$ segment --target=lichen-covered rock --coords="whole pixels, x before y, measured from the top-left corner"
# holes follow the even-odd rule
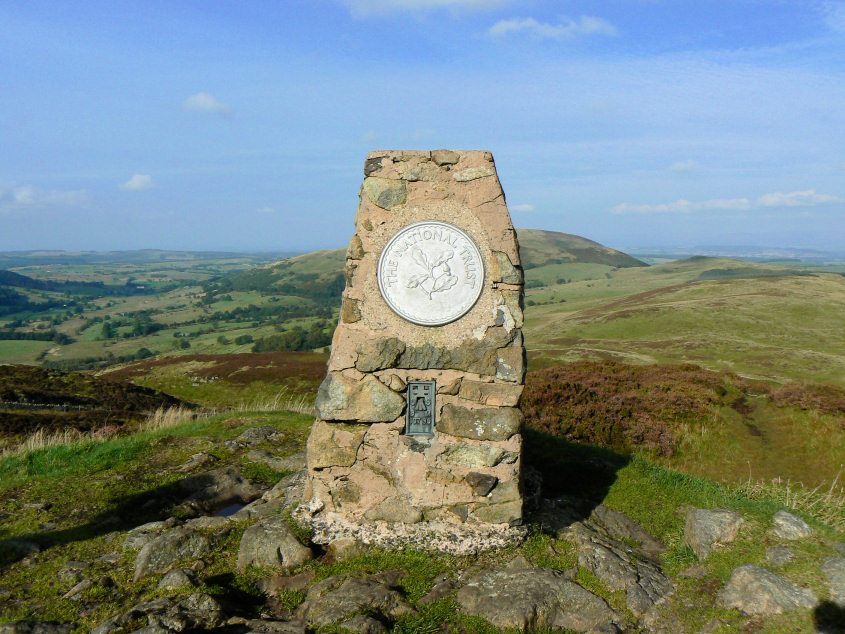
[[[494,475],[475,472],[470,472],[465,477],[466,482],[472,489],[474,496],[486,496],[495,487],[498,482],[498,478]]]
[[[773,566],[779,567],[787,564],[793,559],[794,554],[791,548],[775,546],[767,548],[766,553],[767,561]]]
[[[458,393],[461,398],[479,403],[483,405],[512,407],[517,405],[523,390],[523,385],[512,383],[500,383],[463,380],[459,385]]]
[[[362,577],[351,573],[325,579],[311,586],[304,601],[297,610],[297,616],[316,627],[327,626],[347,619],[356,614],[365,613],[379,616],[387,620],[394,620],[403,615],[416,613],[414,609],[405,599],[404,594],[397,585],[404,573],[400,571],[387,571]]]
[[[192,475],[178,482],[178,486],[190,495],[181,503],[187,507],[199,509],[208,512],[225,505],[235,503],[245,504],[258,497],[262,494],[264,487],[242,476],[237,467],[227,466]],[[273,432],[278,433],[275,428],[271,428]]]
[[[285,569],[297,566],[313,558],[313,553],[310,548],[302,545],[290,529],[284,517],[280,516],[273,516],[247,528],[244,532],[240,544],[237,562],[238,569],[243,570],[249,566],[266,567],[276,567]]]
[[[399,357],[406,349],[406,345],[398,339],[392,337],[390,338],[382,338],[365,341],[358,349],[358,356],[355,365],[356,369],[362,372],[371,372],[387,368],[394,367]]]
[[[431,153],[431,158],[438,166],[451,165],[457,164],[459,160],[459,154],[453,151],[442,149],[438,150],[433,150]]]
[[[307,444],[307,460],[309,469],[320,469],[335,466],[350,466],[354,464],[357,458],[357,452],[362,443],[368,426],[337,423],[329,423],[319,419],[313,425]]]
[[[412,506],[407,500],[400,498],[388,498],[367,510],[364,516],[368,521],[376,521],[380,520],[392,523],[399,523],[412,524],[418,522],[422,519],[422,514],[421,510]]]
[[[776,536],[782,539],[791,540],[806,538],[812,536],[813,532],[812,528],[802,519],[786,511],[782,510],[775,513],[772,519],[773,525],[772,533]]]
[[[567,535],[575,542],[579,565],[589,570],[611,589],[626,592],[626,606],[637,616],[642,615],[674,592],[675,588],[671,581],[662,571],[658,563],[649,559],[626,544],[601,533],[589,524],[579,522],[573,525]]]
[[[360,321],[362,317],[359,300],[353,298],[343,297],[341,307],[341,321],[345,323],[354,323]]]
[[[828,557],[823,562],[821,568],[822,573],[826,576],[830,584],[830,600],[841,608],[845,608],[845,558],[841,557]]]
[[[195,631],[210,630],[219,626],[227,619],[222,605],[212,596],[200,593],[194,593],[166,610],[164,613],[152,612],[148,614],[148,621],[149,627],[158,627],[170,632]]]
[[[405,405],[405,399],[371,375],[366,375],[359,381],[334,372],[329,372],[325,379],[319,387],[315,407],[318,418],[327,421],[353,421],[365,423],[380,422],[390,422],[402,415]]]
[[[197,585],[196,573],[190,569],[180,568],[171,571],[164,575],[157,586],[158,590],[167,590],[195,586]]]
[[[366,177],[363,183],[363,191],[371,201],[381,208],[386,209],[402,204],[407,200],[407,186],[404,181],[377,177]]]
[[[500,251],[494,251],[492,254],[492,259],[490,263],[490,273],[491,279],[495,282],[501,282],[507,284],[519,285],[523,283],[523,273],[521,268],[513,265],[507,254]]]
[[[148,542],[139,552],[135,560],[135,571],[133,580],[137,581],[148,575],[165,571],[178,561],[198,558],[208,553],[213,548],[213,542],[209,537],[195,530],[184,528],[176,528],[161,535]]]
[[[730,578],[719,595],[718,602],[722,607],[736,608],[748,615],[769,616],[802,608],[813,608],[818,600],[811,590],[796,586],[767,570],[750,564],[745,564],[733,570]]]
[[[483,617],[495,626],[501,628],[517,628],[523,632],[543,628],[568,628],[576,631],[585,632],[619,619],[619,615],[609,607],[605,601],[579,585],[570,581],[559,571],[542,568],[514,569],[503,568],[482,572],[469,579],[466,585],[458,591],[456,599],[464,613]]]
[[[447,462],[453,464],[466,466],[474,468],[481,467],[493,467],[501,462],[505,454],[505,450],[498,447],[488,445],[460,442],[449,446],[443,454],[443,459]]]
[[[443,408],[442,414],[436,425],[438,431],[454,436],[477,440],[500,441],[506,440],[521,430],[524,418],[520,409],[503,407],[497,408],[485,408],[471,409],[448,403]]]
[[[525,349],[521,346],[504,347],[497,350],[495,376],[500,379],[510,381],[521,383],[524,381],[525,373]]]
[[[687,511],[684,538],[699,559],[704,559],[718,546],[733,542],[736,538],[743,519],[739,514],[725,509],[704,509],[692,508]]]

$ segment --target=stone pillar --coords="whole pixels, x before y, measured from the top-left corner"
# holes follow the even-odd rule
[[[488,151],[372,151],[366,159],[355,230],[348,248],[341,317],[334,335],[327,375],[318,392],[315,421],[307,446],[308,480],[299,517],[313,525],[317,542],[349,537],[384,545],[408,544],[453,552],[470,552],[511,542],[523,535],[520,478],[523,415],[517,406],[524,386],[525,353],[521,331],[523,323],[523,280],[518,245],[492,157]],[[407,403],[410,382],[435,382],[413,387],[413,403]],[[463,536],[476,544],[448,545]],[[433,412],[434,428],[425,427]]]

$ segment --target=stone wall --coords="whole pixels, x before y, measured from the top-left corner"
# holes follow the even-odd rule
[[[347,252],[345,291],[327,372],[316,402],[317,417],[307,445],[308,479],[304,499],[315,516],[336,517],[358,524],[432,522],[461,525],[520,524],[523,518],[520,479],[523,416],[517,406],[524,386],[525,353],[521,331],[523,323],[523,281],[518,246],[492,156],[488,151],[374,151],[367,156],[354,233]],[[381,296],[376,275],[379,256],[387,241],[403,227],[424,220],[445,221],[465,231],[477,244],[486,267],[481,294],[469,312],[451,323],[435,327],[415,325],[394,313]],[[436,425],[433,438],[404,435],[407,381],[436,380]]]

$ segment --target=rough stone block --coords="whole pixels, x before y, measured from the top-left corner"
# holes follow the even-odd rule
[[[315,406],[318,418],[328,421],[387,422],[395,420],[402,415],[405,405],[405,399],[393,391],[371,375],[365,375],[361,380],[357,381],[335,372],[329,372],[319,388]]]
[[[506,440],[521,430],[524,418],[521,411],[515,408],[488,408],[470,409],[447,403],[443,408],[440,419],[437,423],[437,430],[450,435],[477,440],[500,441]]]

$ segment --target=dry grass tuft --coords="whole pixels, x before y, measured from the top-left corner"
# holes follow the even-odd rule
[[[291,393],[287,387],[283,387],[275,395],[258,397],[250,401],[244,401],[238,404],[233,410],[238,411],[287,411],[310,415],[314,415],[314,407],[309,402],[305,395]]]
[[[769,481],[761,480],[755,481],[750,478],[745,484],[739,487],[739,491],[751,499],[770,501],[815,518],[840,530],[845,530],[845,486],[839,482],[841,471],[831,483],[809,489],[799,482],[783,481],[780,477]]]
[[[155,431],[172,427],[179,424],[192,420],[196,417],[196,413],[192,410],[183,406],[179,405],[180,406],[160,407],[148,415],[146,419],[142,422],[139,428],[142,431]]]
[[[3,457],[22,454],[33,451],[61,445],[69,445],[91,439],[91,434],[81,432],[75,429],[69,429],[58,431],[50,431],[43,428],[39,428],[20,443],[15,445],[4,448],[0,454]]]

